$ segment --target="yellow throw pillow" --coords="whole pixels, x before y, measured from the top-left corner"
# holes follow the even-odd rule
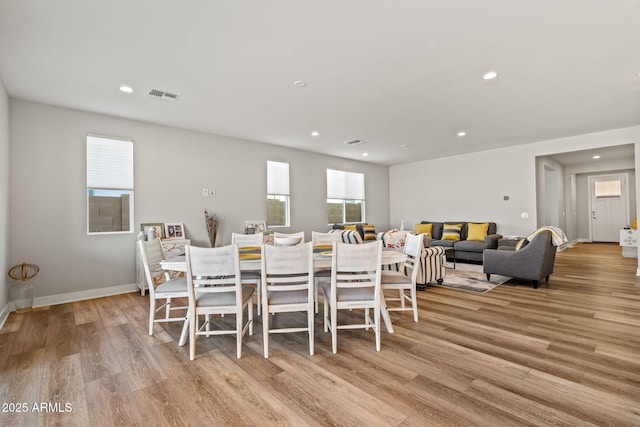
[[[369,225],[363,224],[364,239],[365,241],[370,240],[376,240],[376,236],[375,227],[374,225]]]
[[[355,225],[344,225],[343,229],[346,230],[356,230],[357,228],[357,226]]]
[[[442,240],[450,240],[459,241],[461,232],[462,224],[444,224],[443,231]]]
[[[415,233],[418,234],[423,234],[427,233],[430,238],[432,236],[432,232],[433,224],[429,223],[425,224],[415,224]]]
[[[467,240],[472,241],[484,241],[484,238],[487,236],[489,224],[487,223],[468,223],[468,235]]]

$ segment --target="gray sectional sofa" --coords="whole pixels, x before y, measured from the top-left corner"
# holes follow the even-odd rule
[[[421,221],[422,224],[432,224],[432,228],[430,246],[454,247],[456,260],[476,262],[482,263],[483,259],[483,253],[485,249],[497,249],[498,245],[498,240],[503,236],[497,233],[497,227],[495,222],[447,221],[443,222],[431,221]],[[468,240],[468,229],[470,224],[488,224],[487,235],[481,240]],[[447,240],[442,238],[445,224],[462,224],[460,231],[460,240]]]

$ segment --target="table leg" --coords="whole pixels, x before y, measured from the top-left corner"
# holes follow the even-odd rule
[[[183,346],[185,345],[188,338],[189,332],[189,312],[187,312],[187,313],[181,334],[178,344],[179,346]]]
[[[381,314],[384,322],[387,329],[388,333],[394,333],[394,331],[388,310],[387,309],[386,301],[384,297],[384,295],[381,290],[381,301],[380,305],[381,309]]]

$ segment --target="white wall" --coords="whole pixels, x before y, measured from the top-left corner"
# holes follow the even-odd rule
[[[183,222],[187,233],[193,244],[209,246],[203,214],[205,208],[221,217],[218,245],[229,243],[232,232],[244,232],[244,220],[266,219],[266,160],[289,161],[292,199],[290,231],[306,231],[309,239],[311,230],[328,230],[326,207],[326,168],[365,173],[366,180],[366,220],[380,229],[387,229],[389,224],[389,200],[388,167],[305,152],[288,148],[179,129],[19,100],[11,100],[11,226],[10,263],[29,262],[40,266],[35,293],[37,297],[96,289],[135,282],[135,236],[141,223],[158,222]],[[86,236],[85,144],[87,133],[134,139],[135,234]],[[202,188],[216,189],[217,197],[202,197]]]
[[[0,276],[0,326],[3,324],[4,316],[9,299],[8,294],[8,285],[6,273],[10,267],[8,251],[9,243],[9,167],[10,163],[9,136],[9,99],[2,81],[0,81]]]
[[[392,166],[390,168],[390,218],[392,226],[399,226],[403,218],[408,226],[421,220],[444,220],[495,221],[498,225],[498,232],[504,235],[527,235],[537,228],[536,199],[536,156],[542,156],[570,151],[632,143],[636,143],[636,164],[639,156],[640,126],[582,135],[518,146]],[[529,213],[529,219],[521,219],[521,212]],[[507,202],[502,199],[506,194],[511,198]],[[639,187],[636,182],[636,192]]]

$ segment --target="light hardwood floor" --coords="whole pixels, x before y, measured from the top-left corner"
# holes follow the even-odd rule
[[[241,360],[235,358],[235,337],[212,337],[198,340],[196,360],[190,363],[187,346],[178,348],[179,324],[157,326],[153,338],[147,335],[148,298],[135,293],[38,309],[26,314],[11,314],[0,335],[0,409],[11,410],[10,404],[27,403],[27,413],[0,412],[0,425],[22,426],[181,425],[369,425],[437,426],[600,425],[623,426],[640,425],[640,282],[636,276],[637,260],[621,258],[618,245],[579,244],[558,254],[552,279],[535,290],[530,285],[506,283],[483,295],[432,287],[419,294],[419,324],[407,313],[392,313],[395,334],[382,333],[382,352],[376,353],[373,333],[364,331],[339,331],[338,354],[332,355],[329,336],[322,331],[321,315],[316,317],[316,355],[310,357],[304,333],[271,336],[270,359],[263,359],[260,320],[255,324],[253,337],[246,336]],[[302,315],[277,316],[277,322],[303,320]],[[34,411],[33,404],[51,404],[47,411]]]

